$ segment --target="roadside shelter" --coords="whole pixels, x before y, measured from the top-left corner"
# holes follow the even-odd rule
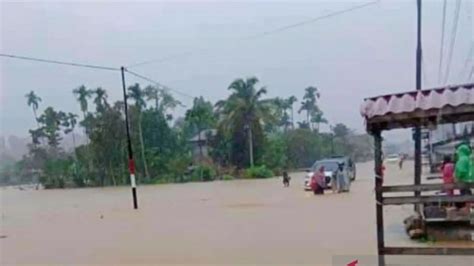
[[[411,204],[417,206],[428,203],[439,203],[470,202],[474,201],[474,196],[470,195],[422,195],[422,192],[441,190],[447,187],[442,184],[424,184],[388,186],[383,186],[382,131],[403,128],[426,128],[433,129],[438,125],[474,121],[474,83],[444,87],[425,90],[404,92],[370,98],[365,99],[361,108],[361,113],[365,120],[367,131],[374,137],[375,177],[376,211],[377,244],[379,259],[379,265],[385,265],[384,255],[474,255],[474,248],[424,247],[390,247],[385,245],[384,236],[384,226],[383,207],[389,205],[400,205]],[[421,160],[415,160],[415,180],[420,180],[421,166]],[[413,192],[414,196],[389,196],[399,192]],[[455,184],[449,187],[457,189],[463,187],[474,188],[474,184],[461,185]],[[414,147],[419,150],[422,147]],[[471,217],[471,225],[473,221]]]

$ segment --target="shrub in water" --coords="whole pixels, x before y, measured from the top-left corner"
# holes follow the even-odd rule
[[[216,171],[210,166],[204,165],[200,165],[193,169],[191,176],[191,181],[210,181],[214,180],[216,175]]]
[[[264,165],[260,166],[256,166],[246,169],[244,173],[244,177],[247,178],[268,178],[274,176],[274,173]]]
[[[233,176],[225,174],[225,175],[222,176],[222,180],[228,181],[226,180],[231,180],[235,179]]]

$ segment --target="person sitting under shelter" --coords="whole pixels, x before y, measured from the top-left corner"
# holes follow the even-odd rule
[[[451,159],[451,156],[447,155],[444,158],[441,168],[443,183],[444,184],[453,184],[454,182],[454,165]],[[454,190],[452,189],[444,189],[448,196],[449,195],[454,195]]]

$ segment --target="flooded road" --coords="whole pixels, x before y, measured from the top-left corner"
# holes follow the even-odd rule
[[[213,265],[331,265],[336,256],[352,259],[374,256],[376,252],[375,212],[372,176],[373,163],[358,164],[356,183],[352,184],[350,193],[316,196],[302,190],[304,173],[293,173],[291,187],[283,188],[281,179],[222,181],[216,182],[142,186],[138,188],[139,210],[132,210],[131,193],[129,187],[59,190],[20,190],[13,188],[1,188],[0,264],[70,265],[74,264],[123,265],[150,264]],[[408,241],[401,222],[411,211],[411,206],[386,209],[386,234],[388,244],[405,245],[423,245]],[[387,183],[411,182],[412,165],[408,163],[402,172],[395,165],[387,166]],[[439,257],[436,261],[442,265],[472,265],[472,258]],[[433,265],[429,260],[425,263],[421,260],[419,265]]]

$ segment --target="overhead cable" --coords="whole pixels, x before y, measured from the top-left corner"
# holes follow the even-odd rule
[[[446,16],[447,0],[444,0],[443,3],[443,8],[442,25],[441,32],[440,51],[439,57],[438,74],[438,84],[441,83],[442,71],[443,60],[444,56],[443,51],[444,53],[444,40],[445,32],[446,20]]]
[[[255,39],[260,37],[264,37],[273,34],[281,32],[305,25],[314,23],[322,20],[340,15],[347,13],[373,5],[381,1],[379,0],[374,1],[360,5],[354,6],[350,8],[329,13],[325,15],[320,16],[296,23],[288,25],[278,28],[260,33],[242,38],[233,41],[246,41]],[[128,65],[128,68],[141,66],[156,63],[167,61],[181,57],[196,54],[194,53],[205,51],[210,49],[200,48],[202,49],[197,49],[160,58],[151,60],[144,61]]]
[[[159,82],[145,76],[129,70],[127,69],[125,69],[126,72],[134,76],[152,83],[165,90],[169,90],[181,95],[189,98],[194,99],[195,97],[186,93],[180,91],[169,87]]]
[[[461,0],[457,0],[455,10],[454,12],[453,25],[451,33],[450,44],[447,62],[444,80],[443,86],[444,85],[448,82],[450,72],[452,57],[454,49],[457,32],[461,3]]]
[[[6,54],[0,53],[0,57],[3,57],[17,59],[32,61],[46,63],[64,65],[79,67],[88,68],[98,69],[103,70],[118,71],[121,69],[114,67],[103,66],[97,65],[85,64],[72,62],[68,62],[55,60],[36,58],[24,56],[10,54]]]

